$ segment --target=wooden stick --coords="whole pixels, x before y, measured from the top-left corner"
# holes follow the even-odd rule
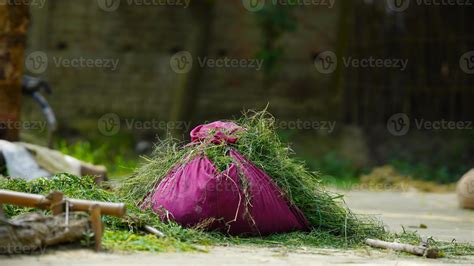
[[[435,248],[430,248],[427,246],[413,246],[413,245],[394,242],[389,242],[378,240],[370,239],[366,239],[365,242],[368,245],[372,247],[379,248],[389,249],[397,251],[403,251],[412,254],[420,256],[424,256],[428,258],[438,258],[439,256],[439,250]]]
[[[94,231],[95,247],[95,251],[100,251],[101,245],[102,233],[103,231],[101,217],[101,210],[99,205],[95,204],[90,207],[90,217],[92,230]]]
[[[62,213],[63,213],[63,195],[61,192],[55,191],[53,192],[51,192],[46,198],[50,200],[50,208],[53,214],[54,215],[58,215]]]
[[[20,206],[37,208],[42,209],[50,209],[52,206],[53,208],[51,199],[40,195],[31,194],[6,190],[0,190],[0,203],[16,205]],[[96,204],[99,205],[102,214],[115,216],[120,217],[124,215],[126,211],[125,204],[121,203],[117,203],[101,202],[85,200],[73,199],[67,199],[71,211],[83,211],[87,212],[91,206]],[[62,203],[60,208],[63,208]]]

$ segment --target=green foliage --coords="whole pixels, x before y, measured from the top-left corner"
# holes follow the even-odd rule
[[[100,147],[93,148],[90,142],[78,142],[70,144],[65,140],[61,140],[56,144],[56,149],[63,153],[74,157],[80,160],[91,163],[97,164],[103,160],[106,153],[108,149],[107,145],[103,145]]]
[[[135,159],[126,158],[130,151],[124,150],[131,146],[126,143],[119,145],[117,145],[113,142],[101,142],[97,141],[93,142],[84,141],[72,142],[70,143],[65,140],[61,140],[56,143],[55,148],[61,152],[86,162],[94,164],[102,164],[106,166],[110,175],[112,176],[128,174],[133,172],[139,162]]]
[[[288,3],[288,5],[281,5],[267,4],[261,11],[257,12],[257,18],[263,33],[263,40],[262,47],[258,54],[258,58],[263,59],[264,65],[264,69],[267,74],[273,71],[277,63],[278,59],[283,55],[284,51],[283,47],[279,46],[277,43],[278,41],[284,33],[294,31],[297,27],[297,20],[291,15],[291,11],[293,3]]]
[[[334,152],[330,152],[318,159],[309,160],[309,166],[314,169],[318,169],[321,174],[321,178],[325,183],[334,184],[338,184],[342,182],[356,182],[358,177],[363,171],[363,169],[354,166],[352,162],[339,156]]]
[[[411,176],[415,179],[438,182],[439,183],[449,183],[456,182],[463,174],[469,170],[469,166],[448,167],[445,165],[441,165],[435,166],[424,163],[414,163],[404,160],[392,160],[390,163],[396,170],[405,175]]]

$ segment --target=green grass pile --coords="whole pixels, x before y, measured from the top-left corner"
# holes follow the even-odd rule
[[[20,179],[12,179],[0,178],[0,189],[44,195],[48,194],[53,191],[62,191],[66,197],[78,199],[95,200],[109,202],[125,202],[127,206],[127,215],[122,218],[107,216],[102,217],[106,229],[103,240],[103,244],[106,248],[114,250],[164,252],[165,251],[204,251],[206,246],[217,245],[234,245],[243,244],[252,245],[296,247],[306,246],[339,248],[356,247],[362,243],[348,242],[344,239],[328,232],[315,230],[311,232],[294,232],[286,234],[277,234],[264,237],[234,237],[215,232],[205,232],[200,229],[190,228],[184,228],[174,223],[162,223],[155,214],[148,210],[144,211],[138,208],[134,202],[121,197],[117,191],[95,184],[93,177],[79,177],[67,174],[60,174],[48,179],[42,178],[31,181]],[[10,205],[3,205],[5,213],[8,217],[13,217],[22,213],[41,210]],[[153,226],[165,234],[166,238],[158,238],[145,232],[141,229],[145,225]]]
[[[294,232],[283,234],[276,234],[264,237],[234,237],[215,232],[205,232],[201,230],[192,228],[184,228],[174,223],[162,223],[155,214],[149,211],[143,211],[137,208],[134,201],[129,201],[119,195],[116,191],[109,188],[96,185],[93,177],[78,177],[66,174],[61,174],[48,179],[41,178],[31,181],[27,181],[20,179],[12,179],[0,178],[0,189],[4,189],[22,192],[46,195],[52,191],[61,191],[70,198],[116,202],[125,202],[127,206],[127,215],[122,218],[103,216],[106,231],[104,235],[102,245],[109,250],[161,252],[188,251],[206,251],[208,246],[221,245],[225,246],[234,245],[245,245],[271,247],[278,247],[290,249],[305,247],[356,249],[365,247],[361,241],[352,241],[325,230],[314,230],[310,232]],[[474,249],[473,245],[442,242],[438,242],[431,240],[430,244],[441,249],[446,257],[473,254]],[[416,233],[403,232],[399,234],[386,233],[379,238],[388,241],[397,241],[416,245],[420,244],[420,238]],[[25,212],[40,211],[35,209],[8,205],[3,206],[7,216],[11,217]],[[164,233],[167,237],[161,238],[146,233],[141,229],[145,225],[150,225]]]
[[[61,174],[48,178],[41,178],[31,181],[27,181],[23,179],[12,179],[0,178],[0,189],[37,194],[46,195],[53,191],[62,191],[67,198],[94,200],[108,202],[125,202],[127,206],[127,216],[120,218],[109,216],[102,216],[106,231],[103,240],[103,245],[107,248],[123,250],[170,251],[186,251],[199,250],[199,247],[208,245],[215,240],[212,234],[206,234],[200,231],[192,229],[184,229],[179,225],[172,223],[163,223],[150,211],[141,211],[133,202],[128,202],[118,196],[116,192],[96,185],[93,177],[79,177],[67,174]],[[12,217],[25,212],[40,211],[36,209],[9,205],[4,205],[3,207],[7,217]],[[149,225],[155,227],[166,235],[166,238],[157,238],[153,236],[145,234],[142,229],[144,225]]]
[[[219,170],[224,171],[233,160],[228,154],[230,149],[235,149],[264,171],[269,174],[291,202],[302,210],[309,221],[313,230],[334,235],[340,237],[349,242],[359,242],[368,237],[376,238],[385,235],[384,226],[372,218],[358,216],[351,212],[344,204],[342,195],[331,193],[324,188],[317,174],[307,169],[304,163],[293,158],[293,153],[290,147],[282,143],[277,134],[275,126],[275,118],[265,111],[260,112],[247,112],[238,120],[234,122],[247,130],[239,133],[240,139],[234,144],[213,144],[199,143],[195,145],[181,145],[172,140],[167,140],[157,144],[153,157],[147,159],[147,163],[139,169],[135,176],[127,180],[122,188],[122,195],[131,201],[140,202],[169,171],[177,164],[182,164],[196,156],[205,154]],[[245,184],[248,184],[243,176],[241,181],[246,191]],[[251,200],[246,192],[247,202]]]

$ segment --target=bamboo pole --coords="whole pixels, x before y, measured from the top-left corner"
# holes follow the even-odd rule
[[[95,245],[95,249],[96,251],[100,251],[103,231],[101,219],[101,210],[99,205],[97,204],[93,204],[90,208],[89,210],[90,214],[90,218],[92,229],[94,232]]]
[[[0,190],[0,204],[9,204],[27,207],[30,207],[42,209],[51,209],[51,207],[55,207],[51,200],[44,196],[12,191],[4,190]],[[70,211],[83,211],[88,212],[93,205],[98,205],[100,209],[102,214],[120,217],[124,215],[126,211],[125,203],[113,203],[93,201],[86,200],[70,199],[63,199],[68,201]]]

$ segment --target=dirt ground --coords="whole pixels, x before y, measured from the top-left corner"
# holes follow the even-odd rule
[[[90,266],[97,265],[115,266],[120,265],[261,265],[301,265],[324,264],[361,264],[414,265],[438,263],[443,264],[457,264],[474,265],[474,254],[454,259],[444,259],[433,260],[410,256],[401,256],[388,251],[358,250],[353,251],[309,248],[301,248],[294,250],[279,247],[273,248],[266,248],[247,246],[237,247],[219,247],[211,248],[208,253],[167,253],[163,254],[141,253],[128,254],[124,253],[97,253],[87,250],[54,251],[41,255],[28,256],[0,257],[0,264],[5,266],[42,265],[86,265]],[[345,192],[347,204],[356,212],[376,215],[384,221],[390,230],[400,232],[402,226],[409,230],[417,230],[422,236],[432,236],[436,239],[451,241],[454,237],[458,242],[469,242],[474,243],[474,211],[461,210],[457,208],[456,194],[429,194],[414,192],[381,192],[353,191]],[[427,225],[426,229],[415,228],[421,224]]]

